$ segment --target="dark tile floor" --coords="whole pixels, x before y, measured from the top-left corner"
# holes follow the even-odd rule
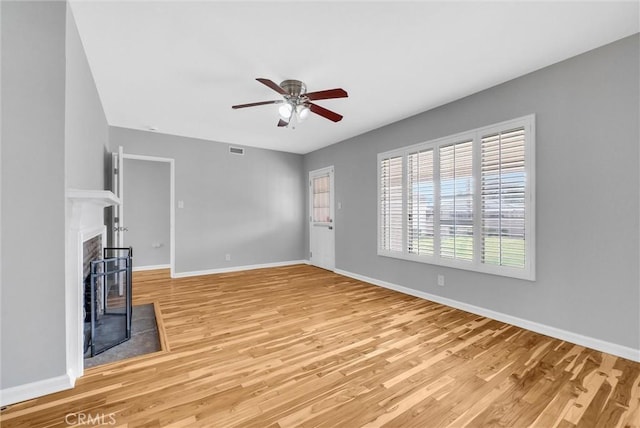
[[[132,319],[132,332],[131,339],[106,351],[91,358],[84,358],[84,367],[88,368],[145,354],[155,352],[160,350],[157,326],[153,304],[133,306]]]

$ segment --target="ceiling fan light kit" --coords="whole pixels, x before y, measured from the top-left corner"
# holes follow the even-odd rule
[[[334,122],[342,120],[343,116],[311,102],[312,101],[327,99],[342,98],[348,97],[347,92],[343,88],[338,88],[308,93],[306,86],[302,81],[291,79],[285,80],[278,85],[274,82],[268,79],[262,78],[257,78],[256,80],[280,94],[284,99],[250,103],[231,106],[235,109],[272,104],[281,104],[278,110],[280,115],[280,119],[277,125],[279,127],[288,127],[295,121],[300,122],[307,118],[310,112],[316,114]]]
[[[296,109],[297,115],[297,116],[301,121],[306,119],[308,117],[310,110],[307,106],[303,105],[298,105]]]
[[[287,103],[283,103],[279,108],[279,112],[282,119],[288,120],[291,116],[293,108],[291,104]]]

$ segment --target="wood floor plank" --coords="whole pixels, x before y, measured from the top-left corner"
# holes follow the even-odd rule
[[[65,427],[70,414],[113,417],[113,426],[140,427],[443,427],[640,427],[640,364],[431,302],[378,287],[310,266],[294,266],[176,279],[170,279],[168,270],[134,272],[133,304],[154,303],[161,334],[162,352],[88,369],[73,389],[9,406],[0,413],[1,427]]]

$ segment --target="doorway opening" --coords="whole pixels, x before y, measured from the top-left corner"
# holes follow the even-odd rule
[[[112,216],[111,245],[115,247],[124,247],[135,246],[134,271],[169,268],[171,277],[175,275],[175,159],[125,153],[120,146],[118,152],[113,154],[113,190],[123,203],[115,207]],[[168,263],[165,255],[168,251]]]

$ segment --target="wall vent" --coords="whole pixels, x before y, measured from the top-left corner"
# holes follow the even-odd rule
[[[244,148],[234,147],[229,146],[229,152],[232,154],[240,155],[244,155]]]

